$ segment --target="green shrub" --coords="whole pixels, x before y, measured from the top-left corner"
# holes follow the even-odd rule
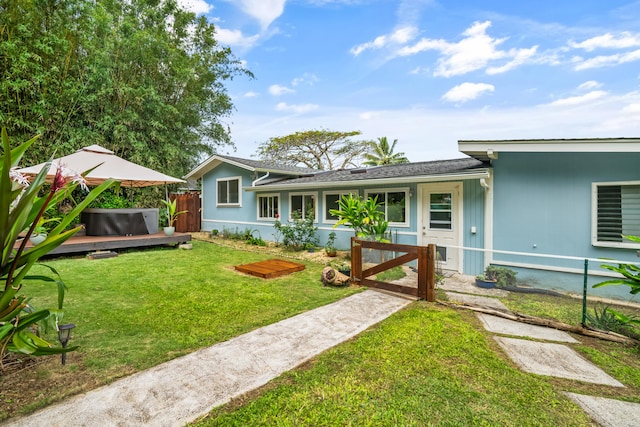
[[[277,219],[274,225],[276,232],[282,235],[283,244],[288,248],[296,250],[300,250],[314,248],[319,244],[319,240],[316,234],[318,228],[313,225],[314,221],[312,214],[302,220],[298,212],[292,212],[292,220],[285,224],[283,224]]]
[[[484,276],[485,276],[487,280],[495,280],[497,286],[506,287],[512,287],[516,286],[517,282],[516,277],[517,273],[509,268],[490,265],[486,267]]]

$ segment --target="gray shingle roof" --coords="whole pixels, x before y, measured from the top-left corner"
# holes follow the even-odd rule
[[[284,180],[277,183],[295,186],[299,184],[346,182],[381,179],[404,178],[414,176],[423,176],[449,174],[472,171],[474,169],[478,169],[488,167],[488,165],[478,160],[471,158],[463,158],[459,159],[432,161],[381,166],[366,168],[337,170],[335,171],[318,171],[297,177]],[[270,184],[264,184],[265,187]]]
[[[317,172],[317,170],[307,168],[290,166],[280,163],[274,161],[258,160],[247,159],[218,154],[217,157],[223,158],[233,162],[242,164],[260,171],[269,171],[287,173],[294,173],[301,174]]]

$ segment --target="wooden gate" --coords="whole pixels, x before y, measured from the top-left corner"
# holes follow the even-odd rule
[[[361,240],[352,236],[351,245],[352,279],[367,287],[378,288],[415,296],[419,299],[424,299],[430,302],[435,301],[435,245],[419,246],[385,243]],[[374,275],[417,259],[417,288],[370,279],[367,278]],[[364,270],[363,269],[362,249],[372,249],[382,251],[400,252],[405,254],[380,263]]]
[[[171,200],[177,199],[176,206],[177,211],[187,211],[186,213],[178,216],[175,225],[177,232],[197,232],[201,230],[201,214],[200,216],[201,204],[200,193],[196,191],[186,193],[171,194],[170,197]]]

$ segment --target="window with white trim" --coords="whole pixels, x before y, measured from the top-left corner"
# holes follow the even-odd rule
[[[216,180],[217,184],[217,206],[232,206],[237,207],[241,206],[241,177],[230,177],[228,178],[220,178]]]
[[[592,242],[595,246],[639,248],[640,245],[625,238],[622,236],[640,236],[640,182],[617,182],[615,183],[593,183],[592,188]]]
[[[279,194],[264,194],[262,195],[258,195],[258,212],[257,216],[259,220],[275,220],[279,218],[279,211],[280,207],[279,198]]]
[[[355,190],[348,190],[350,191],[343,190],[345,191],[327,192],[323,192],[324,202],[324,217],[323,219],[324,223],[336,223],[339,219],[338,217],[331,214],[329,210],[335,209],[339,209],[339,202],[342,197],[351,194],[355,197],[358,197],[358,192]]]
[[[315,222],[317,219],[317,205],[316,201],[317,197],[317,193],[291,193],[289,201],[290,205],[290,218],[293,218],[293,212],[297,212],[299,218],[304,219],[308,218],[309,216],[313,216]]]
[[[453,230],[453,224],[452,193],[448,192],[449,193],[432,193],[429,195],[430,199],[429,218],[429,230]]]
[[[365,198],[372,198],[377,197],[377,202],[381,204],[380,209],[385,213],[385,218],[391,226],[409,226],[409,188],[404,188],[400,189],[376,190],[366,191]]]

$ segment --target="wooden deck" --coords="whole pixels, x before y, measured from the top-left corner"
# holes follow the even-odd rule
[[[304,270],[305,266],[297,263],[276,259],[272,259],[250,264],[239,265],[235,267],[236,270],[247,274],[263,278],[273,278]]]
[[[187,233],[175,233],[171,236],[166,236],[163,232],[154,234],[127,236],[76,236],[72,237],[47,255],[57,255],[87,253],[99,251],[151,247],[155,246],[170,245],[185,243],[191,241],[191,234]],[[27,247],[32,245],[28,242]]]

